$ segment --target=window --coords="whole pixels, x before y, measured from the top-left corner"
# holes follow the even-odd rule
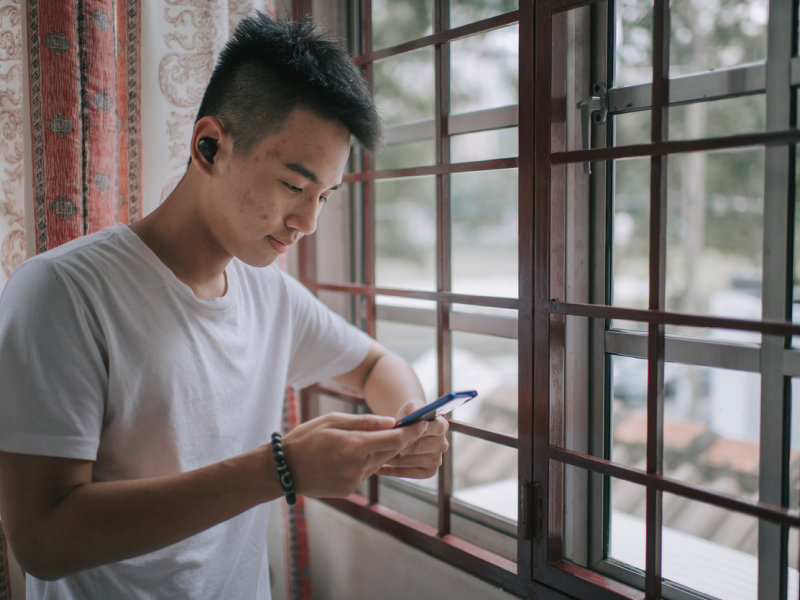
[[[301,280],[319,296],[413,364],[430,400],[451,389],[477,388],[482,400],[453,413],[451,449],[437,478],[422,483],[374,478],[357,496],[330,504],[524,597],[545,593],[586,598],[794,598],[798,593],[800,430],[798,325],[791,323],[800,244],[795,242],[796,85],[800,85],[796,5],[769,0],[607,0],[603,1],[413,0],[367,0],[342,5],[352,18],[349,35],[387,124],[388,147],[375,157],[354,153],[339,204],[301,248]],[[363,400],[328,385],[303,391],[305,415],[311,416],[335,402],[363,406]]]

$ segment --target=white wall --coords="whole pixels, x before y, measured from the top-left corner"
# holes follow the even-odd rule
[[[484,600],[517,600],[515,596],[415,549],[385,533],[362,523],[320,502],[307,501],[307,514],[310,537],[312,584],[315,600],[424,600],[428,599],[445,600],[479,599]],[[276,502],[272,511],[269,538],[270,565],[274,578],[272,587],[274,600],[283,600],[285,596],[280,508]]]

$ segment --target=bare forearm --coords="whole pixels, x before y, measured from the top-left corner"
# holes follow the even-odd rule
[[[424,401],[424,393],[420,383],[413,370],[407,362],[395,354],[388,352],[377,361],[365,380],[363,392],[368,405],[374,413],[394,417],[402,405],[412,399]]]
[[[279,497],[281,493],[271,456],[263,451],[255,451],[202,469],[180,474],[150,479],[105,483],[90,483],[77,488],[60,501],[47,520],[32,528],[25,550],[32,574],[45,579],[56,579],[81,570],[149,553],[183,540],[269,500]]]

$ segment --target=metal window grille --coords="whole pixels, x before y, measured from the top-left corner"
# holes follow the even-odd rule
[[[788,527],[800,527],[800,512],[787,508],[787,440],[786,377],[800,373],[800,353],[789,348],[791,336],[800,334],[800,325],[792,324],[790,289],[795,150],[800,134],[795,127],[794,86],[800,84],[800,59],[794,55],[797,25],[795,2],[770,1],[768,59],[765,63],[669,80],[669,0],[654,0],[652,83],[609,90],[607,108],[612,115],[651,107],[650,143],[572,150],[563,143],[563,86],[567,76],[562,31],[567,11],[601,3],[584,0],[521,0],[517,11],[450,29],[448,0],[435,0],[433,33],[424,37],[377,51],[372,50],[371,0],[360,0],[360,55],[355,59],[371,82],[373,62],[431,46],[435,53],[435,119],[399,126],[388,132],[391,143],[435,138],[435,165],[377,171],[369,154],[362,157],[360,170],[346,175],[345,182],[360,186],[363,252],[363,284],[318,281],[314,238],[305,239],[300,248],[300,278],[313,292],[340,292],[363,301],[365,330],[374,337],[379,315],[393,313],[400,321],[436,324],[439,393],[451,389],[451,331],[499,331],[508,326],[493,316],[460,317],[450,309],[453,303],[517,309],[516,335],[519,351],[518,437],[451,420],[451,430],[517,449],[520,483],[533,482],[541,498],[541,527],[526,533],[522,511],[515,562],[452,536],[452,454],[448,454],[439,475],[437,527],[431,527],[381,505],[377,478],[371,479],[367,498],[356,495],[328,503],[429,553],[525,597],[662,598],[661,543],[664,492],[756,517],[760,520],[759,599],[786,597],[786,551],[775,553]],[[761,321],[668,312],[665,303],[666,217],[666,170],[670,155],[749,146],[766,146],[765,232],[764,313]],[[762,373],[760,502],[751,502],[663,476],[664,362],[679,353],[693,363]],[[567,235],[563,227],[563,194],[567,166],[632,157],[650,158],[649,305],[645,310],[567,300],[564,291]],[[597,322],[604,351],[647,358],[647,468],[638,469],[612,462],[592,452],[579,452],[565,447],[562,391],[554,374],[565,345],[565,321],[577,317]],[[514,168],[519,172],[519,299],[457,294],[451,290],[450,174]],[[644,486],[647,494],[646,559],[642,589],[564,559],[564,481],[566,465]],[[437,291],[378,288],[375,275],[375,182],[383,179],[425,176],[436,176]],[[519,106],[461,115],[449,115],[449,42],[519,22]],[[763,133],[677,141],[667,139],[669,105],[755,93],[767,94],[767,131]],[[518,125],[519,157],[451,164],[448,140],[455,134]],[[678,339],[665,334],[667,325],[760,332],[764,343],[727,351],[720,342]],[[364,406],[362,397],[317,385],[302,393],[305,418],[316,415],[319,396],[326,395]],[[377,295],[398,296],[436,302],[435,316],[423,311],[377,305]],[[611,319],[645,322],[647,333],[635,334],[609,330]]]

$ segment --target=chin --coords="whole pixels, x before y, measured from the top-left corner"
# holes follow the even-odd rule
[[[260,268],[269,266],[275,262],[278,258],[278,254],[274,254],[271,256],[237,256],[237,258],[246,264],[253,267]]]

